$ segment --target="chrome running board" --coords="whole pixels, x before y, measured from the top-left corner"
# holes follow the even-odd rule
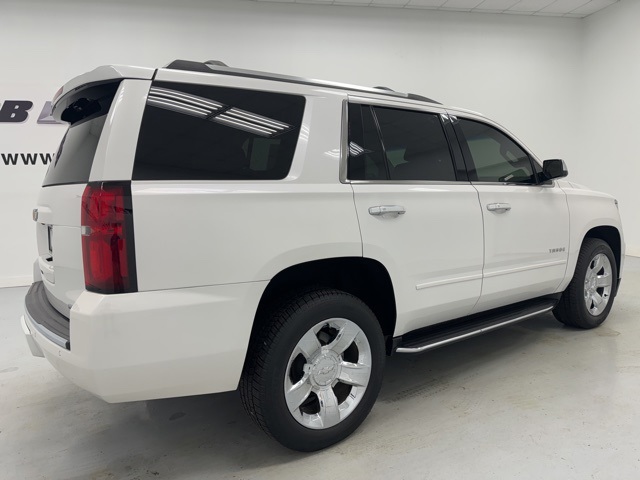
[[[464,318],[447,322],[422,329],[402,336],[394,338],[395,353],[421,353],[427,351],[488,332],[506,326],[519,322],[531,317],[551,311],[557,303],[557,298],[544,298],[530,301]]]

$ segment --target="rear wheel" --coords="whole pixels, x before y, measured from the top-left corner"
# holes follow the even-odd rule
[[[277,310],[254,340],[240,386],[243,403],[249,414],[263,430],[287,447],[298,451],[312,451],[324,448],[343,439],[353,432],[367,416],[375,401],[381,385],[385,353],[383,335],[376,317],[362,301],[352,295],[334,290],[318,290],[299,296]]]
[[[561,322],[569,326],[588,329],[596,327],[603,323],[611,310],[617,285],[617,267],[612,250],[607,243],[599,239],[587,238],[583,243],[578,259],[573,279],[563,294],[559,304],[554,311],[555,317]]]

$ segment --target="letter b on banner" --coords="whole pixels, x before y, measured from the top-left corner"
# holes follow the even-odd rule
[[[0,123],[20,123],[26,121],[28,117],[28,112],[33,106],[33,102],[24,100],[7,100],[2,105],[0,109]]]

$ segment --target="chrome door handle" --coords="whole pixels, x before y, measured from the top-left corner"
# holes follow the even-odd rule
[[[511,205],[507,203],[490,203],[492,204],[487,204],[487,210],[492,211],[498,213],[503,213],[507,211],[511,210]]]
[[[403,215],[406,211],[403,206],[395,205],[380,205],[378,206],[373,206],[368,209],[370,215],[377,216],[388,214]]]

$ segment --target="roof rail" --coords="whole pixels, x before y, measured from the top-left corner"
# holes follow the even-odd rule
[[[212,73],[212,69],[205,63],[186,60],[174,60],[165,66],[164,68],[176,70],[180,70],[196,72],[208,73]]]
[[[407,98],[414,100],[423,101],[432,103],[441,104],[441,103],[427,97],[418,94],[408,93]]]
[[[220,61],[216,60],[211,60],[204,62],[198,62],[186,60],[175,60],[163,67],[168,69],[207,73],[212,73],[278,81],[282,82],[349,90],[356,92],[360,92],[391,96],[398,98],[402,98],[426,102],[434,104],[440,104],[439,102],[419,95],[397,92],[387,87],[366,87],[327,81],[256,71],[232,68]]]
[[[203,62],[207,65],[215,66],[219,66],[228,67],[228,65],[221,61],[217,60],[210,60]]]

